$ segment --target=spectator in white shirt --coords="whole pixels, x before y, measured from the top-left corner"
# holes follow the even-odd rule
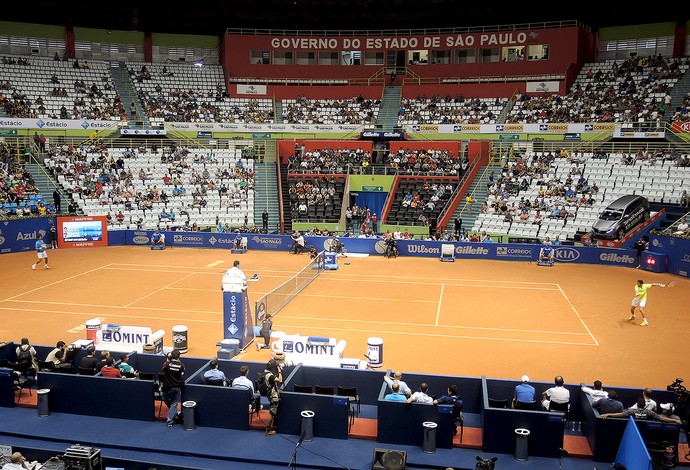
[[[410,403],[433,404],[433,398],[427,394],[428,390],[428,384],[423,382],[420,386],[420,391],[415,392],[408,398],[407,402]]]
[[[549,410],[551,400],[555,403],[562,404],[569,403],[570,393],[569,395],[569,390],[564,387],[564,380],[562,376],[556,376],[554,380],[555,386],[550,388],[542,393],[542,405],[545,410]]]
[[[593,384],[594,388],[590,388],[583,383],[580,384],[583,392],[591,396],[594,404],[599,400],[603,398],[608,398],[608,392],[604,391],[602,387],[603,387],[601,380],[595,380]]]

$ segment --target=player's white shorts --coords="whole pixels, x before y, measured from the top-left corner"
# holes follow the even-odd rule
[[[643,309],[646,305],[646,300],[639,300],[636,298],[635,297],[632,301],[632,306],[635,307],[643,307]]]
[[[41,252],[37,252],[38,259],[43,259],[48,257],[47,252],[45,251]]]

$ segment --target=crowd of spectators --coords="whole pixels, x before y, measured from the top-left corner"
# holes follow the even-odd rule
[[[420,95],[413,99],[407,98],[402,99],[398,113],[398,124],[471,124],[494,123],[501,113],[507,102],[505,98],[486,99],[478,98],[466,98],[461,94],[454,97],[448,95],[443,98],[439,95],[435,95],[430,98]]]
[[[370,152],[364,150],[360,147],[353,150],[346,148],[330,148],[316,149],[312,151],[305,151],[302,149],[297,149],[294,154],[288,158],[288,171],[292,173],[333,173],[337,174],[348,173],[350,169],[354,169],[364,167],[368,167],[372,162],[372,156]]]
[[[301,94],[296,100],[284,100],[283,107],[283,122],[294,124],[370,124],[375,122],[380,104],[380,100],[367,100],[360,95],[351,99],[336,99],[312,100]]]
[[[541,96],[517,95],[515,107],[507,114],[506,123],[591,122],[653,122],[658,127],[663,119],[672,111],[668,109],[671,101],[670,93],[674,81],[683,74],[682,68],[690,65],[690,59],[666,58],[659,55],[645,58],[633,56],[620,63],[616,61],[604,64],[598,64],[596,71],[590,68],[580,75],[567,95],[561,96],[557,94]]]
[[[35,182],[32,176],[23,165],[2,161],[0,164],[0,218],[16,216],[24,217],[35,215],[46,215],[50,212],[54,212],[52,205],[46,205],[42,199],[33,196],[40,196]]]
[[[469,167],[469,162],[466,156],[459,158],[453,152],[446,149],[405,149],[401,148],[396,152],[391,152],[387,155],[386,164],[392,168],[398,170],[400,174],[432,176],[458,176],[463,174]]]
[[[330,177],[325,176],[321,177],[290,179],[288,186],[288,192],[290,200],[290,207],[292,212],[298,219],[303,216],[306,216],[311,208],[318,207],[323,207],[327,210],[332,210],[335,206],[335,204],[340,202],[335,176],[331,175]]]
[[[53,61],[38,60],[37,64],[21,57],[16,59],[3,57],[3,63],[8,65],[5,76],[7,79],[0,83],[0,101],[7,115],[14,118],[84,119],[102,120],[121,119],[124,113],[118,96],[113,100],[114,86],[110,74],[104,69],[99,77],[97,70],[91,71],[87,62],[81,65],[75,59],[72,69],[84,70],[72,83],[71,76],[61,65],[55,66]],[[33,84],[30,88],[22,86],[27,84],[25,67],[31,67]],[[54,100],[49,103],[50,98],[64,98],[56,103]],[[41,81],[50,74],[45,82]]]
[[[108,212],[109,223],[125,222],[127,213],[155,212],[162,227],[169,225],[194,228],[190,221],[190,212],[195,210],[200,214],[209,204],[209,200],[217,195],[222,207],[238,207],[248,199],[248,192],[254,189],[254,174],[252,168],[245,168],[241,161],[223,166],[212,153],[205,155],[193,153],[186,147],[170,145],[161,149],[142,146],[138,148],[111,149],[96,140],[77,147],[65,145],[50,145],[46,164],[55,177],[61,176],[65,189],[70,193],[108,209],[115,207],[122,208],[114,215]],[[157,159],[166,168],[164,172],[154,172],[150,164],[153,158]],[[130,214],[131,221],[142,229],[144,221],[141,217],[134,217]]]

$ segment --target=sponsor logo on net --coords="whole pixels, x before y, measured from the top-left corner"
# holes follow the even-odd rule
[[[562,262],[572,262],[578,260],[580,257],[580,253],[577,249],[571,248],[558,248],[554,250],[554,258]]]
[[[635,258],[630,255],[620,255],[616,253],[603,253],[599,255],[600,261],[610,262],[622,264],[632,264],[635,262]]]
[[[520,258],[532,258],[532,248],[505,247],[499,246],[496,252],[497,256],[505,257]]]
[[[464,246],[459,246],[455,248],[456,255],[473,255],[486,256],[490,253],[488,249],[480,246],[471,246],[468,245]]]

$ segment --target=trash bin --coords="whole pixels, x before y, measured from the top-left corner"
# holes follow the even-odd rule
[[[181,354],[187,353],[188,349],[188,327],[185,325],[176,325],[172,327],[173,348],[179,350]]]
[[[183,411],[183,428],[188,431],[195,430],[195,421],[194,410],[196,406],[196,401],[186,401],[182,403]]]
[[[520,428],[515,429],[516,439],[516,444],[514,458],[519,461],[528,461],[528,437],[530,433],[529,429]]]
[[[49,406],[49,395],[50,389],[39,389],[37,392],[37,408],[39,417],[46,417],[50,415]]]
[[[315,415],[314,411],[305,410],[301,412],[302,421],[301,419],[301,432],[304,436],[303,441],[308,442],[312,441],[314,437],[313,434],[313,419]]]
[[[437,423],[428,421],[423,422],[424,431],[423,440],[423,451],[426,453],[435,453],[436,449],[436,433]]]

